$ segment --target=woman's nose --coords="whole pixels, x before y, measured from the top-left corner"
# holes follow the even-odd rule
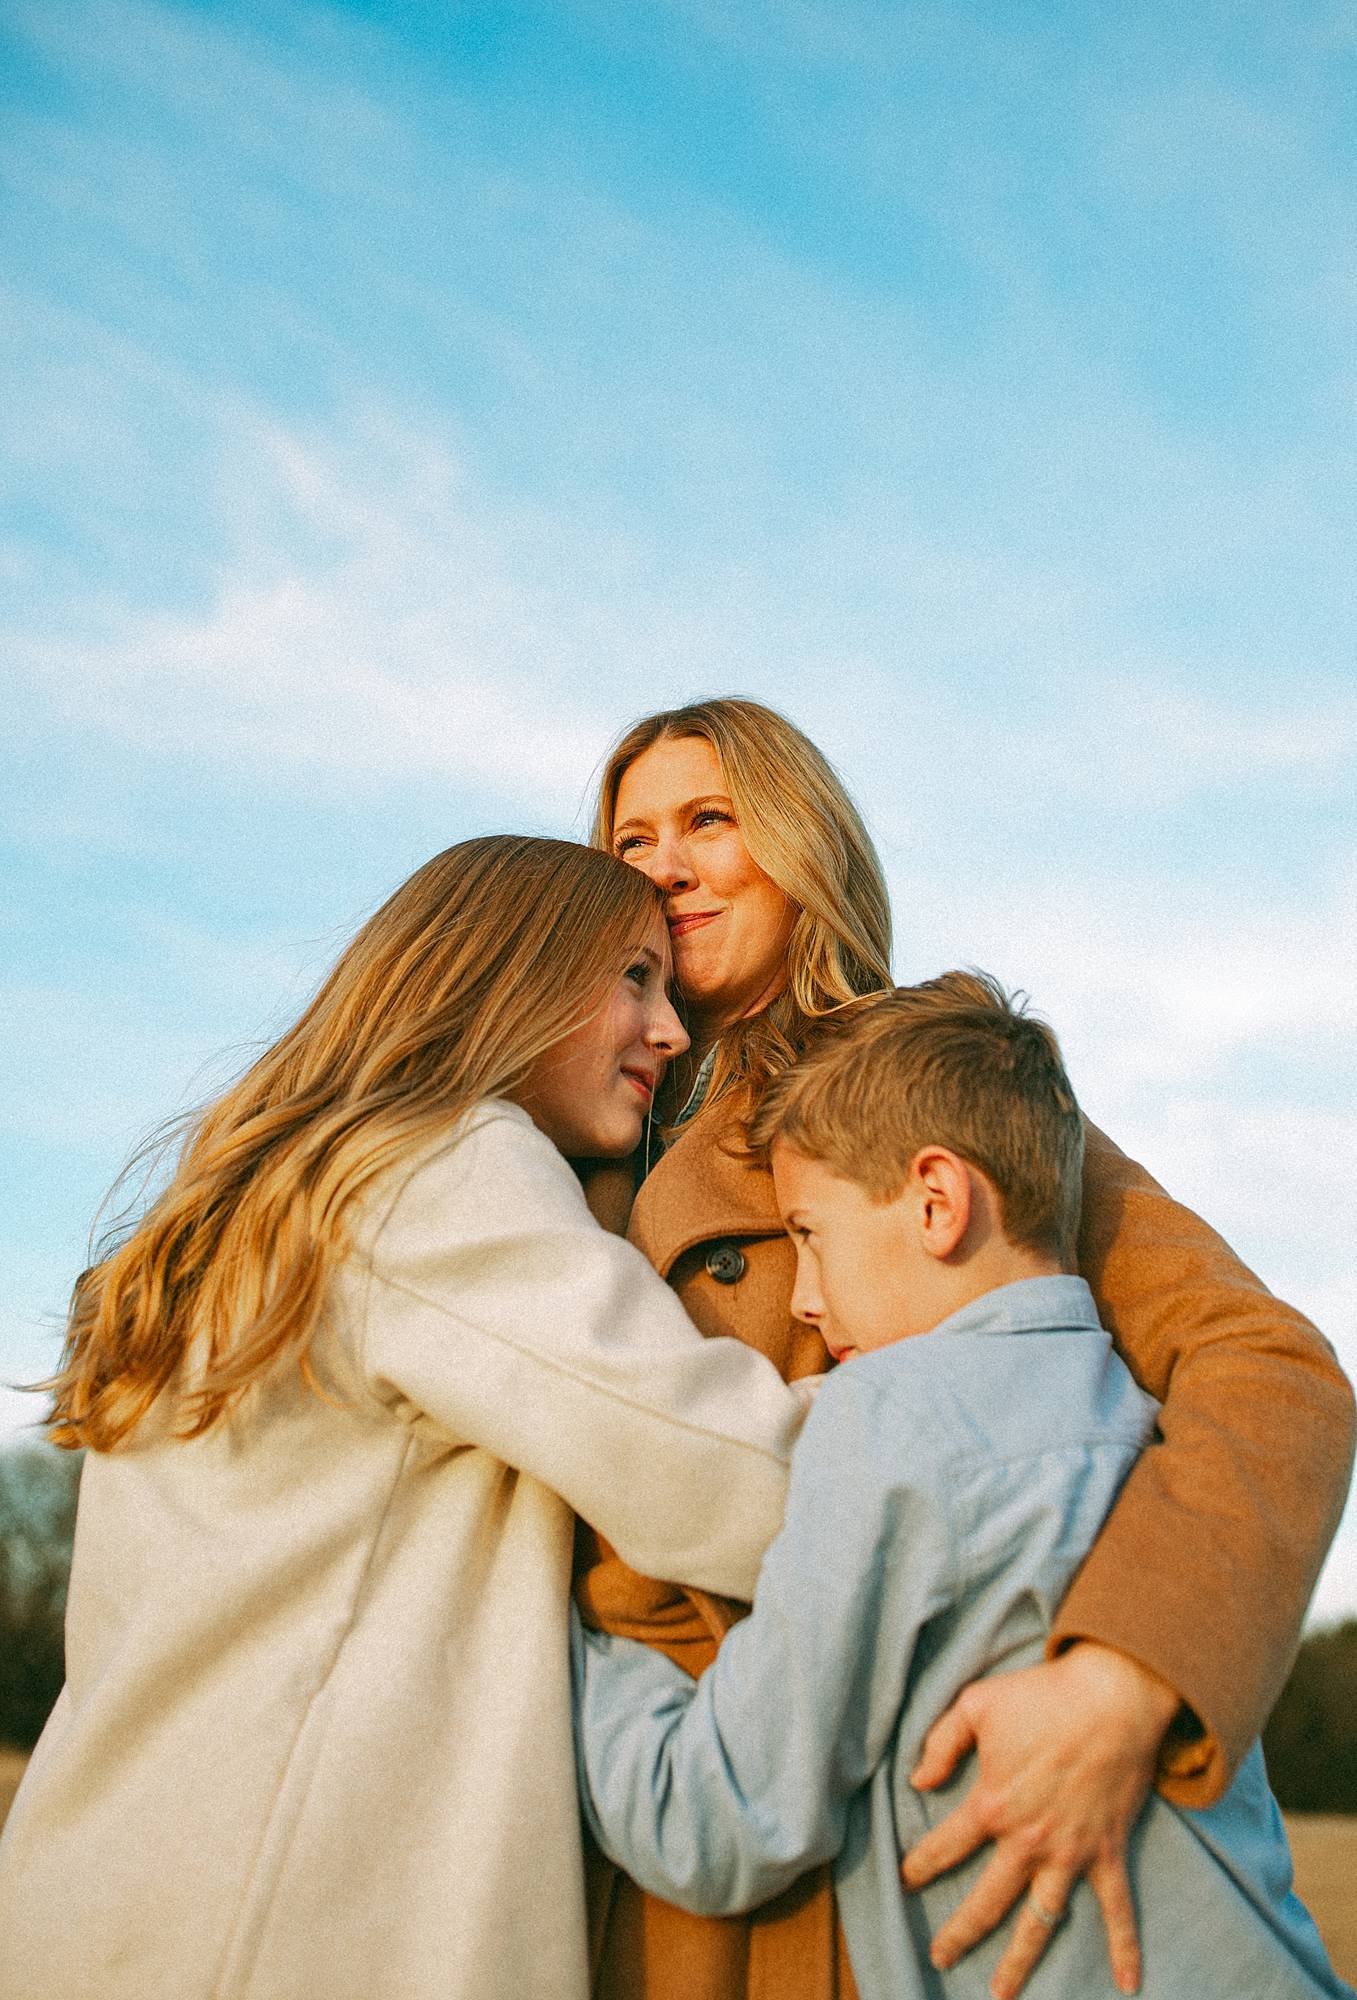
[[[666,995],[657,1006],[650,1023],[646,1038],[647,1045],[667,1059],[682,1054],[690,1045],[690,1037]]]
[[[693,886],[697,878],[688,856],[685,843],[677,838],[659,839],[649,854],[638,857],[639,864],[654,882],[667,894],[679,893]]]

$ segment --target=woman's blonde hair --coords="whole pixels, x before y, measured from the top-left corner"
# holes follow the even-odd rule
[[[630,954],[646,941],[662,903],[646,877],[595,850],[564,841],[496,834],[449,847],[414,873],[358,933],[298,1022],[209,1110],[152,1139],[139,1157],[146,1160],[182,1132],[182,1149],[170,1184],[136,1225],[76,1282],[63,1357],[49,1427],[54,1443],[108,1451],[125,1439],[166,1389],[176,1385],[176,1434],[197,1437],[219,1421],[284,1352],[295,1352],[306,1380],[316,1388],[308,1357],[331,1269],[347,1248],[345,1218],[351,1204],[384,1171],[447,1129],[479,1099],[515,1089],[535,1059],[598,1011]]]
[[[727,1027],[720,1038],[707,1102],[734,1092],[731,1109],[738,1117],[749,1117],[766,1082],[794,1059],[810,1024],[849,1000],[890,985],[891,927],[889,900],[878,857],[858,811],[828,761],[799,729],[778,712],[751,700],[724,696],[653,714],[632,725],[615,745],[602,774],[593,838],[596,845],[612,851],[618,790],[627,768],[660,740],[703,739],[715,750],[751,858],[799,910],[787,951],[787,981],[784,990],[763,1012]]]

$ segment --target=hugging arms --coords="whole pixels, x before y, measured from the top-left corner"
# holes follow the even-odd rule
[[[50,1427],[58,1444],[87,1446],[68,1622],[68,1678],[0,1844],[0,1982],[7,1994],[391,2000],[745,2000],[847,2000],[854,1980],[823,1869],[752,1918],[694,1918],[595,1867],[587,1913],[570,1738],[567,1626],[573,1505],[631,1560],[586,1539],[578,1589],[590,1617],[702,1667],[737,1616],[776,1517],[800,1406],[779,1381],[820,1374],[828,1357],[818,1330],[792,1314],[792,1257],[766,1171],[739,1144],[747,1119],[819,1018],[889,983],[889,908],[871,844],[834,775],[790,723],[750,704],[716,702],[640,724],[620,745],[603,783],[598,852],[507,835],[466,842],[427,863],[370,919],[295,1025],[190,1126],[166,1187],[77,1283]],[[1145,1452],[1054,1624],[1061,1658],[969,1689],[924,1754],[937,1765],[976,1733],[982,1781],[911,1858],[911,1870],[997,1832],[995,1851],[955,1921],[984,1930],[1029,1883],[1048,1900],[1084,1868],[1114,1897],[1121,1843],[1157,1765],[1190,1800],[1218,1788],[1279,1687],[1341,1498],[1351,1446],[1352,1398],[1323,1342],[1117,1150],[1091,1133],[1080,1262],[1140,1382],[1164,1400],[1163,1441]],[[600,1210],[607,1177],[633,1247],[601,1237],[565,1159],[629,1162],[583,1175]],[[1010,1976],[1037,1955],[1020,1922]],[[671,953],[687,1018],[667,998]]]
[[[1056,1937],[1033,1990],[1063,2000],[1106,1988],[1095,1898],[1062,1879],[1037,1881],[1011,1931],[959,1966],[944,1940],[978,1868],[934,1884],[905,1907],[898,1882],[898,1847],[928,1836],[957,1795],[931,1798],[914,1784],[926,1731],[969,1682],[1039,1659],[1058,1605],[1152,1428],[1157,1410],[1112,1350],[1085,1282],[1071,1272],[1083,1148],[1081,1117],[1051,1033],[981,974],[954,974],[866,999],[827,1021],[797,1065],[773,1080],[750,1130],[751,1145],[768,1149],[778,1206],[797,1260],[792,1313],[819,1332],[840,1365],[823,1385],[794,1455],[786,1521],[762,1568],[753,1608],[697,1683],[643,1645],[576,1633],[577,1731],[583,1797],[604,1848],[652,1891],[708,1913],[743,1910],[782,1890],[805,1864],[833,1857],[835,1892],[861,2000],[963,2000],[988,1976],[996,2000],[1012,1995],[1024,1924]],[[1341,1993],[1311,1919],[1289,1890],[1290,1862],[1255,1742],[1216,1808],[1185,1814],[1155,1797],[1134,1829],[1134,1892],[1148,1947],[1142,1991],[1154,2000],[1236,2000],[1240,1993],[1306,2000]]]
[[[1152,1779],[1182,1805],[1204,1805],[1217,1797],[1281,1691],[1313,1584],[1339,1515],[1352,1460],[1352,1397],[1328,1346],[1302,1316],[1271,1295],[1215,1234],[1092,1127],[1087,1137],[1078,1266],[1137,1381],[1163,1404],[1158,1441],[1142,1455],[1055,1618],[1046,1665],[970,1688],[925,1746],[925,1778],[977,1741],[979,1778],[964,1803],[909,1856],[909,1880],[919,1882],[992,1839],[992,1857],[939,1943],[962,1950],[990,1929],[1030,1885],[1058,1908],[1072,1880],[1088,1870],[1104,1904],[1115,1966],[1133,1971],[1137,1951],[1121,1853]],[[741,1117],[770,1067],[775,1036],[794,1044],[809,1016],[888,982],[889,916],[872,845],[833,774],[791,724],[756,705],[725,700],[649,719],[623,739],[604,775],[596,834],[663,889],[693,1048],[674,1073],[669,1116],[687,1108],[697,1057],[711,1060],[705,1096],[638,1187],[628,1230],[706,1333],[731,1333],[760,1349],[790,1379],[825,1365],[823,1343],[790,1315],[793,1263],[766,1171],[740,1154]],[[695,1990],[721,1997],[756,1990],[759,1979],[797,2000],[828,2000],[849,1990],[825,1875],[817,1892],[804,1883],[757,1920],[691,1918],[606,1875],[593,1908],[601,1990],[671,2000]],[[694,1672],[709,1662],[736,1609],[632,1577],[604,1551],[579,1588],[586,1620],[652,1642]],[[1040,1924],[1022,1920],[1005,1971],[1020,1977],[1046,1944]]]

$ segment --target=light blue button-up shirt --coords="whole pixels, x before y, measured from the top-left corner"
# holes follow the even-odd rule
[[[985,1295],[931,1332],[854,1359],[825,1381],[796,1448],[785,1525],[766,1555],[751,1616],[729,1634],[713,1667],[696,1683],[653,1650],[572,1627],[577,1731],[584,1808],[601,1846],[650,1892],[704,1914],[753,1908],[829,1856],[861,2000],[983,2000],[1010,1923],[946,1974],[927,1963],[928,1944],[985,1865],[983,1853],[917,1895],[901,1892],[898,1858],[967,1791],[970,1765],[943,1790],[919,1795],[907,1782],[928,1728],[961,1688],[980,1675],[1037,1660],[1054,1613],[1137,1454],[1152,1438],[1156,1410],[1114,1353],[1083,1280],[1066,1276],[1021,1281]],[[1351,1993],[1331,1971],[1316,1929],[1294,1894],[1284,1834],[1256,1744],[1224,1799],[1205,1812],[1184,1811],[1154,1796],[1133,1834],[1131,1863],[1144,1951],[1146,2000],[1305,2000]],[[1099,1910],[1086,1883],[1025,1991],[1035,2000],[1114,1994]]]

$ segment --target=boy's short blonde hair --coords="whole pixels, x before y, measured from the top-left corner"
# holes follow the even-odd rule
[[[898,1194],[921,1147],[944,1145],[986,1175],[998,1194],[1005,1233],[1014,1245],[1053,1255],[1073,1270],[1082,1196],[1083,1123],[1053,1032],[984,973],[952,971],[933,980],[853,1002],[819,1025],[801,1061],[772,1081],[749,1130],[752,1147],[764,1152],[778,1139],[884,1201]]]

